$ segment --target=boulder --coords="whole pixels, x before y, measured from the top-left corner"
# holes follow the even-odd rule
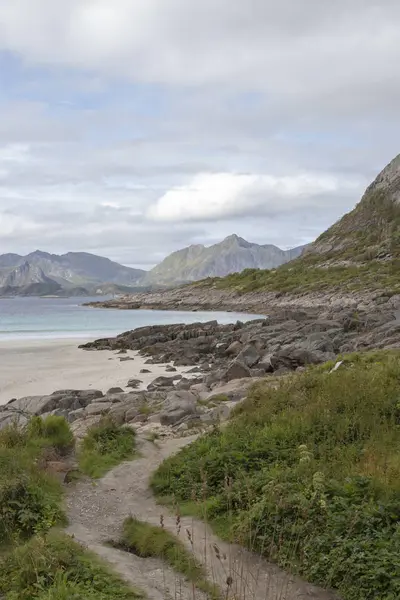
[[[175,391],[167,395],[165,409],[160,414],[160,421],[161,425],[175,425],[181,422],[184,418],[197,414],[197,403],[198,397],[195,393],[188,391]]]
[[[160,388],[167,387],[172,387],[174,386],[174,382],[180,379],[182,379],[182,376],[174,376],[170,377],[164,376],[160,376],[153,380],[149,385],[147,388],[148,391],[152,391],[157,390]]]
[[[137,389],[143,382],[139,379],[137,379],[133,378],[128,381],[127,386],[128,387],[135,389]]]
[[[259,351],[254,343],[246,345],[243,349],[238,355],[236,360],[241,363],[250,368],[254,366],[260,359],[260,355]]]
[[[93,403],[90,405],[85,409],[88,416],[92,416],[102,414],[109,411],[113,405],[113,403],[109,402],[102,402],[100,403]]]
[[[112,387],[107,391],[107,395],[112,395],[117,394],[124,393],[124,390],[120,387]]]
[[[133,357],[125,356],[127,357],[122,357],[119,359],[121,363],[122,362],[133,361],[134,359]]]
[[[165,369],[166,372],[177,372],[177,370],[174,366],[168,365],[167,365]]]
[[[146,374],[145,373],[147,374],[152,372],[148,369],[144,368],[140,370],[141,375],[142,374]]]
[[[241,351],[243,347],[243,346],[239,341],[235,341],[230,344],[226,350],[226,354],[229,356],[237,356]]]
[[[235,359],[228,367],[227,370],[223,373],[222,380],[227,381],[249,377],[251,377],[251,373],[249,368],[244,364]]]

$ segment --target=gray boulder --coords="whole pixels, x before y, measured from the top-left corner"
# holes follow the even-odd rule
[[[222,380],[226,381],[230,381],[236,379],[240,379],[248,377],[251,377],[251,372],[249,368],[244,364],[235,359],[228,367],[227,370],[223,373]]]
[[[242,363],[248,367],[253,367],[260,359],[260,355],[259,351],[254,343],[251,343],[246,346],[238,355],[236,360],[241,363]]]
[[[241,351],[243,347],[243,346],[239,341],[235,341],[230,344],[226,350],[226,354],[229,356],[237,356]]]
[[[176,376],[168,377],[164,376],[160,376],[156,378],[153,382],[149,384],[148,388],[148,391],[154,391],[164,387],[172,387],[174,386],[174,382],[180,379],[182,379],[182,376]]]
[[[179,423],[188,416],[193,416],[197,414],[197,403],[198,397],[195,393],[188,391],[175,391],[167,395],[165,409],[160,414],[160,423],[163,425],[175,425]]]
[[[143,382],[139,379],[137,379],[133,378],[128,381],[127,386],[128,387],[135,389],[137,389]]]

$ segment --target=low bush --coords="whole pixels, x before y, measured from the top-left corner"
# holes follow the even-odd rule
[[[167,497],[183,504],[182,510],[200,513],[206,510],[206,516],[226,538],[243,543],[283,566],[321,585],[338,589],[343,600],[393,600],[400,597],[400,351],[368,353],[346,357],[338,371],[330,372],[332,365],[317,367],[281,380],[275,389],[262,382],[254,387],[227,427],[214,430],[163,463],[151,480],[153,489],[161,499]]]
[[[98,424],[89,429],[82,443],[79,453],[79,465],[82,472],[93,478],[99,478],[121,462],[132,458],[135,454],[136,435],[134,430],[130,428],[117,425],[110,418],[105,418]]]
[[[8,554],[0,557],[0,595],[5,594],[8,600],[116,600],[135,600],[143,597],[140,593],[129,588],[91,553],[85,550],[68,536],[60,533],[53,532],[45,536],[36,536],[24,545],[16,548]]]

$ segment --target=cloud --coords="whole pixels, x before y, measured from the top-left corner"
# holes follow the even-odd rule
[[[316,0],[300,3],[295,0],[202,0],[68,0],[0,0],[0,251],[26,252],[38,247],[49,251],[88,250],[129,264],[152,265],[172,251],[192,243],[213,243],[234,232],[253,241],[289,247],[308,242],[355,204],[367,184],[399,150],[400,126],[397,116],[400,97],[400,79],[395,76],[400,59],[398,39],[400,4],[394,0],[340,0],[329,4]]]
[[[257,174],[216,173],[197,175],[189,184],[177,187],[166,192],[148,211],[149,218],[159,221],[196,221],[219,220],[246,215],[262,214],[277,215],[300,208],[305,209],[320,205],[324,201],[337,201],[337,193],[359,189],[359,182],[339,179],[329,175],[315,174],[304,174],[278,177],[273,175]]]

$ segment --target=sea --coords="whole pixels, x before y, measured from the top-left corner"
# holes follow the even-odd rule
[[[243,322],[263,317],[258,315],[230,312],[209,312],[201,311],[197,312],[179,311],[103,309],[83,306],[84,302],[99,301],[99,298],[29,298],[18,297],[14,298],[0,298],[0,341],[14,340],[57,339],[79,338],[86,339],[93,339],[117,335],[123,332],[148,325],[204,322],[215,320],[221,324],[225,324],[239,321]]]

